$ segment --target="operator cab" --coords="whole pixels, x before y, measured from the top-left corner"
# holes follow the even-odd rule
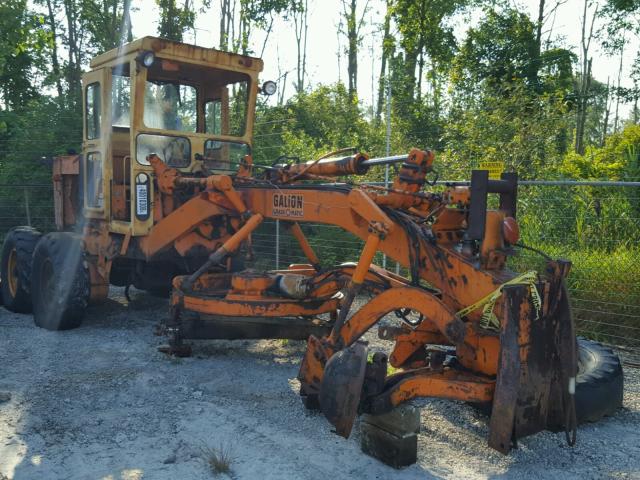
[[[263,66],[260,59],[150,37],[146,37],[96,57],[91,63],[92,70],[83,76],[84,100],[84,128],[83,157],[85,217],[108,220],[112,231],[143,236],[163,214],[154,201],[153,169],[146,158],[153,152],[168,166],[178,169],[185,175],[202,176],[235,171],[246,155],[250,154],[256,98],[259,89],[257,77]]]

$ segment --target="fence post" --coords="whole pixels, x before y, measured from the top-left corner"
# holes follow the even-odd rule
[[[386,126],[386,156],[390,156],[391,127],[391,83],[387,77],[386,100],[386,112],[385,116]],[[390,166],[387,164],[385,167],[385,188],[388,188],[389,184],[389,170]],[[387,259],[386,255],[383,253],[382,262],[382,267],[386,269]]]
[[[31,227],[31,217],[30,212],[29,197],[28,188],[24,186],[24,194],[25,208],[27,220],[27,225]]]

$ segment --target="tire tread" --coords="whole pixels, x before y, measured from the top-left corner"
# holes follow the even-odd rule
[[[38,284],[41,273],[42,264],[47,260],[51,262],[54,276],[61,289],[58,296],[59,300],[57,305],[47,299],[43,298],[43,293],[36,290],[32,292],[34,307],[34,318],[36,325],[49,330],[65,330],[78,327],[81,323],[88,304],[90,293],[89,275],[84,263],[84,257],[80,239],[67,232],[56,232],[45,235],[38,245],[34,254],[33,274],[34,284]],[[78,258],[69,257],[76,254]],[[70,266],[70,260],[75,264]]]

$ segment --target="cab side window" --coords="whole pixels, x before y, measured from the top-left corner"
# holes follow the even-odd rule
[[[86,122],[86,136],[88,140],[96,139],[100,137],[101,119],[101,110],[100,87],[99,83],[92,83],[86,87],[85,98],[85,102],[86,110],[85,114]]]

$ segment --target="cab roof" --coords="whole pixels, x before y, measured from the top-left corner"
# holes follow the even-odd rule
[[[225,68],[238,71],[248,71],[261,72],[263,68],[263,62],[260,58],[225,52],[211,48],[207,48],[156,37],[147,36],[133,41],[122,46],[111,50],[93,58],[90,63],[91,69],[117,65],[129,61],[142,52],[153,51],[157,57],[175,61],[192,63],[207,67]]]

